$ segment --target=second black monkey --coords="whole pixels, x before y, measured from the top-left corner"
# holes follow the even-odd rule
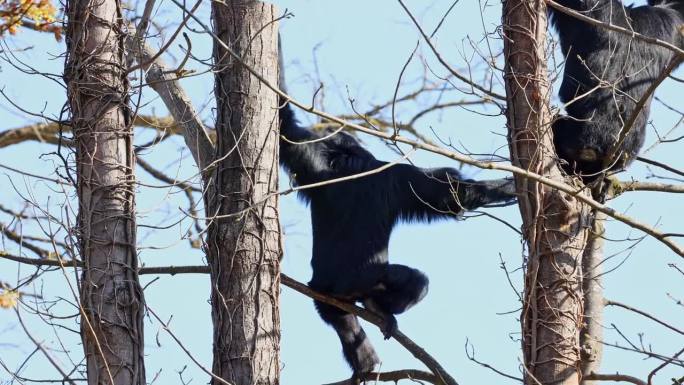
[[[618,170],[627,166],[637,155],[644,141],[646,127],[651,101],[650,95],[631,127],[625,127],[636,111],[638,103],[676,55],[670,49],[634,38],[624,33],[609,30],[604,26],[591,24],[550,7],[552,22],[558,32],[562,51],[567,60],[559,95],[562,102],[566,103],[567,116],[559,118],[553,125],[555,146],[559,157],[565,161],[566,170],[581,174],[586,181],[591,181],[604,170]],[[635,7],[623,5],[620,0],[556,0],[562,5],[601,22],[617,26],[684,48],[684,0],[649,0],[648,5]],[[621,137],[625,138],[616,151],[611,149],[619,143]]]

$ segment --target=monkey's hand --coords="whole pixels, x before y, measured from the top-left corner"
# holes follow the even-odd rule
[[[390,338],[394,332],[398,331],[398,324],[395,316],[391,313],[384,311],[384,309],[377,305],[374,299],[370,297],[363,300],[363,304],[366,309],[371,311],[375,313],[383,319],[383,321],[380,328],[386,340]]]
[[[395,316],[391,314],[383,314],[384,321],[382,327],[381,325],[381,330],[383,334],[385,340],[388,340],[398,329],[398,324],[397,320]]]

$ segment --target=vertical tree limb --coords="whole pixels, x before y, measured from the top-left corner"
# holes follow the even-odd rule
[[[77,233],[81,258],[85,264],[80,287],[82,312],[82,338],[86,359],[88,384],[136,385],[145,384],[143,317],[144,306],[143,293],[138,281],[136,240],[134,155],[132,144],[133,136],[124,58],[124,32],[121,4],[118,0],[72,0],[67,2],[68,25],[66,34],[67,50],[65,73],[72,128],[76,142],[76,159],[79,206]]]
[[[213,373],[236,385],[278,384],[280,371],[279,351],[280,339],[279,298],[279,261],[282,253],[280,239],[277,190],[279,141],[277,110],[277,95],[265,86],[240,63],[228,54],[221,44],[214,42],[214,56],[217,70],[215,89],[217,104],[217,161],[215,170],[216,198],[208,202],[209,213],[221,215],[247,210],[238,217],[214,220],[210,223],[207,238],[207,254],[210,267],[212,316],[214,328],[214,354]],[[213,29],[221,40],[239,54],[244,62],[272,84],[276,84],[278,77],[277,11],[274,6],[251,0],[239,0],[228,2],[212,2]]]
[[[603,250],[604,223],[606,215],[599,212],[594,212],[594,221],[583,257],[582,266],[584,301],[584,319],[580,336],[582,385],[598,385],[598,380],[588,380],[587,376],[599,372],[603,351],[603,346],[601,342],[603,338],[603,318],[604,300],[602,282],[602,264],[604,255]]]

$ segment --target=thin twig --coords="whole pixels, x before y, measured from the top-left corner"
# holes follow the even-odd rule
[[[64,383],[65,381],[72,385],[76,385],[74,381],[70,379],[68,374],[63,370],[57,362],[39,341],[36,340],[28,330],[21,317],[19,310],[15,309],[16,314],[20,324],[25,333],[28,337],[41,352],[55,369],[62,375]]]
[[[626,304],[621,303],[616,301],[609,300],[605,300],[605,306],[613,306],[620,307],[638,314],[650,319],[655,322],[660,324],[665,327],[682,335],[684,335],[684,331],[677,328],[643,311],[635,308]]]
[[[149,307],[145,306],[147,310],[162,326],[162,327],[172,338],[193,362],[203,371],[210,376],[215,380],[223,384],[228,385],[233,385],[227,381],[213,373],[202,365],[182,343],[170,329],[168,325]]]
[[[198,0],[181,22],[180,24],[168,40],[152,57],[148,58],[134,66],[127,69],[127,73],[131,73],[142,68],[146,68],[151,64],[164,53],[168,49],[182,29],[184,28],[186,23],[189,21],[190,17],[199,6],[203,0]],[[137,35],[143,33],[139,30],[136,34],[136,38],[140,36]]]
[[[495,99],[506,101],[506,96],[499,94],[487,89],[476,83],[471,79],[461,74],[452,67],[449,64],[442,56],[433,44],[429,36],[424,31],[418,22],[402,0],[398,0],[398,1],[420,33],[423,38],[430,48],[437,59],[453,76],[464,82],[474,88]]]
[[[683,352],[684,354],[684,348],[680,350],[673,356],[668,360],[662,363],[652,370],[649,374],[647,378],[647,381],[648,385],[652,385],[652,380],[653,378],[657,373],[659,371],[668,365],[673,361],[679,357]]]
[[[614,145],[610,148],[602,166],[608,168],[617,161],[616,157],[618,157],[623,144],[637,119],[637,118],[644,108],[650,101],[652,96],[656,89],[683,60],[679,57],[674,57],[667,66],[651,84],[638,101],[634,109],[620,131],[618,139]]]
[[[680,170],[679,170],[668,165],[657,161],[642,157],[641,158],[640,156],[635,159],[641,162],[655,166],[663,169],[667,171],[671,172],[680,176],[684,176],[684,171]]]

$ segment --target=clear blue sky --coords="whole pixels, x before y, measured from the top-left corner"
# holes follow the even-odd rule
[[[463,350],[467,340],[473,344],[478,359],[506,372],[520,377],[518,301],[500,267],[499,255],[512,271],[521,265],[522,244],[516,233],[490,218],[481,217],[459,222],[447,222],[428,225],[401,225],[393,234],[390,250],[391,261],[416,267],[430,276],[430,293],[423,302],[398,319],[401,330],[438,359],[461,384],[500,383],[508,381],[468,360]],[[297,98],[308,102],[317,86],[313,52],[315,46],[319,74],[326,87],[325,108],[334,113],[350,113],[346,92],[362,106],[391,99],[399,73],[418,39],[417,31],[396,1],[359,1],[283,0],[275,3],[296,15],[281,24],[289,90]],[[645,239],[629,252],[630,241],[644,235],[613,221],[608,224],[608,241],[606,269],[618,268],[605,276],[606,297],[642,308],[678,325],[683,313],[666,294],[684,299],[684,278],[667,264],[682,261],[653,239]],[[344,379],[351,373],[343,360],[336,334],[319,319],[310,300],[284,287],[282,293],[282,384],[319,384]],[[211,368],[211,329],[208,276],[161,276],[145,290],[147,303],[162,317],[173,317],[171,328],[200,362]],[[433,132],[474,153],[507,153],[504,118],[453,109],[421,121],[421,133],[435,139]],[[475,57],[468,37],[479,50],[488,50],[483,34],[494,30],[500,19],[500,2],[489,2],[481,19],[477,1],[461,1],[445,22],[435,41],[452,66],[465,69],[467,59]],[[146,362],[149,381],[161,370],[157,384],[180,383],[177,372],[187,365],[183,378],[202,384],[208,379],[152,320],[146,319]],[[57,116],[64,100],[64,90],[53,81],[20,73],[5,62],[0,62],[0,86],[21,108]],[[283,272],[303,282],[308,281],[311,240],[308,211],[293,195],[281,199],[282,219],[286,234],[286,252],[282,264]],[[202,253],[178,238],[191,224],[188,220],[163,232],[140,228],[140,260],[147,265],[193,265],[203,263]],[[684,228],[682,197],[653,193],[632,193],[611,202],[613,207],[672,233]],[[607,309],[605,322],[608,329],[614,324],[636,342],[643,331],[644,344],[663,354],[681,349],[683,338],[621,310]],[[61,216],[59,205],[65,198],[44,184],[0,168],[2,205],[17,207],[31,193],[40,204],[50,203],[53,214]],[[174,190],[139,187],[140,224],[169,224],[183,216],[178,207],[186,207],[183,195]],[[34,47],[16,56],[43,70],[61,74],[63,61],[52,57],[63,52],[64,46],[34,33],[26,32],[3,43],[15,48]],[[30,143],[3,149],[0,164],[48,176],[58,160],[54,155],[37,156],[55,151],[55,147]],[[11,312],[0,310],[0,359],[14,369],[32,349]],[[180,138],[175,138],[143,155],[170,175],[191,176],[196,169]],[[365,326],[383,362],[382,370],[423,367],[393,340],[385,341],[373,325]],[[603,372],[619,371],[644,378],[658,363],[608,348],[605,355]],[[207,122],[212,123],[213,79],[207,74],[182,81]],[[451,1],[408,2],[427,30],[434,28]],[[46,274],[33,290],[43,290],[45,296],[71,298],[61,272]],[[4,99],[0,101],[1,130],[39,121],[16,110]],[[662,135],[677,124],[680,117],[656,102],[652,112],[653,125]],[[648,153],[649,157],[684,168],[679,143],[662,145]],[[656,94],[680,110],[684,110],[680,84],[668,81]],[[50,345],[58,349],[54,332],[35,317],[23,312],[32,331]],[[0,261],[0,280],[14,284],[33,270]],[[210,58],[212,45],[205,35],[192,33],[193,53],[200,58]],[[165,116],[167,112],[151,90],[145,90],[143,112]],[[411,159],[420,166],[459,166],[445,158],[419,153]],[[52,369],[36,357],[23,372],[28,377],[46,377]],[[153,20],[164,25],[177,23],[178,14],[167,1]],[[373,138],[360,137],[378,157],[389,160],[397,156]],[[518,227],[520,223],[517,207],[489,210]],[[58,330],[77,359],[81,354],[78,336]],[[447,74],[422,44],[421,51],[437,75]],[[502,175],[465,167],[468,177],[491,178]],[[638,164],[621,178],[645,178],[647,170]],[[422,75],[422,67],[415,59],[405,78],[414,80]],[[684,371],[665,370],[656,379],[663,384]],[[614,331],[606,330],[606,341],[624,343]],[[147,184],[160,185],[140,169],[138,178]],[[144,143],[152,137],[148,131],[140,130],[136,143]],[[514,271],[511,277],[517,289],[521,290],[521,271]],[[73,314],[75,309],[59,304],[57,314]],[[650,127],[645,149],[656,140],[655,130]],[[171,64],[181,56],[174,43],[173,56],[164,56]],[[400,119],[417,107],[410,104],[398,112]],[[500,40],[490,40],[494,52],[500,48]],[[208,21],[208,3],[199,12]],[[10,378],[0,369],[0,383]],[[496,115],[494,108],[476,110]],[[204,69],[199,63],[193,62],[191,68]],[[156,277],[144,276],[143,285]],[[77,330],[75,321],[64,322]],[[681,122],[675,132],[682,136]],[[455,93],[453,100],[467,96]],[[12,250],[10,241],[2,246]],[[301,121],[312,121],[300,114]]]

